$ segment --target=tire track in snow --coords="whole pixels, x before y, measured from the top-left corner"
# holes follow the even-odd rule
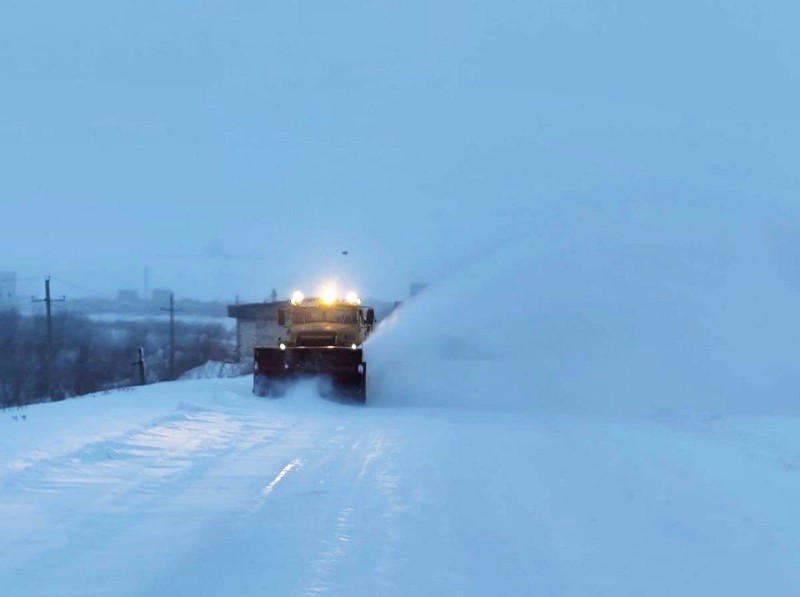
[[[389,440],[383,431],[371,431],[368,437],[356,440],[338,464],[347,474],[343,476],[348,482],[334,523],[321,543],[318,553],[309,572],[310,579],[298,593],[310,597],[326,594],[339,594],[343,576],[351,586],[358,574],[352,570],[368,570],[365,591],[369,591],[377,585],[386,587],[382,573],[384,569],[383,558],[392,548],[390,519],[397,506],[394,500],[396,483],[387,484],[387,480],[396,478],[386,469],[392,465],[386,459]]]

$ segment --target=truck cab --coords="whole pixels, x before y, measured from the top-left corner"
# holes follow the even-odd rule
[[[355,304],[336,302],[331,304],[318,299],[305,299],[294,304],[287,310],[280,310],[278,314],[278,324],[286,327],[286,336],[278,341],[288,347],[315,347],[334,346],[354,348],[360,347],[370,334],[375,324],[373,309]]]

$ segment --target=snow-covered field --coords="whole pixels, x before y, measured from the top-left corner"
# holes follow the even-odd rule
[[[169,321],[169,316],[164,314],[146,315],[123,313],[92,313],[87,316],[94,321],[110,323],[121,322],[154,323],[164,323]],[[217,317],[197,315],[180,315],[176,318],[179,322],[197,325],[218,325],[228,329],[235,329],[236,325],[235,319],[224,317]]]
[[[407,595],[411,594],[626,595],[792,595],[800,584],[800,418],[743,417],[634,419],[425,407],[361,407],[322,400],[307,386],[278,401],[252,397],[249,378],[171,383],[4,412],[0,421],[0,583],[3,595]]]

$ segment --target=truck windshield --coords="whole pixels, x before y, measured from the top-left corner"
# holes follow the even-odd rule
[[[348,324],[358,324],[357,320],[356,309],[343,307],[321,308],[301,307],[303,308],[294,308],[292,312],[292,324],[299,324],[325,322]]]

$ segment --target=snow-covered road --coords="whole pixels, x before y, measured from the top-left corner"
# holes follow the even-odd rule
[[[303,386],[278,402],[252,397],[249,378],[174,383],[4,412],[0,418],[0,585],[3,595],[375,595],[444,594],[563,595],[794,594],[800,583],[800,421],[745,418],[634,420],[447,408],[362,407],[325,401]]]

